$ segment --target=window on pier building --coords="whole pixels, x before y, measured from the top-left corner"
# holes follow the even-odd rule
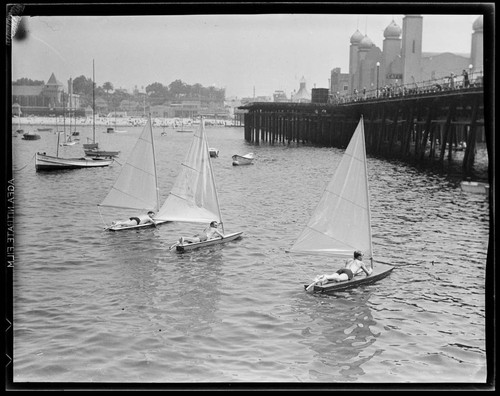
[[[412,45],[412,52],[415,53],[415,43],[416,45],[415,40],[413,40]]]
[[[343,88],[344,91],[348,91],[348,86],[346,85],[344,85]]]

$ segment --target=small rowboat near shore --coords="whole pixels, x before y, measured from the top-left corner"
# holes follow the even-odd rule
[[[249,165],[253,164],[253,160],[255,159],[254,154],[255,153],[249,153],[242,156],[238,155],[237,154],[232,156],[233,163],[232,161],[233,166],[245,165]]]
[[[490,188],[488,183],[481,182],[467,181],[462,181],[461,184],[461,189],[465,192],[481,194],[486,194],[489,192],[489,188]]]

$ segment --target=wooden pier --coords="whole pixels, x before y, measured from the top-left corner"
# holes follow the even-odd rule
[[[374,98],[338,104],[314,103],[252,103],[239,108],[247,111],[244,120],[244,136],[246,141],[256,144],[263,142],[289,144],[294,142],[342,148],[346,147],[362,114],[365,122],[366,144],[368,153],[382,157],[406,159],[423,163],[428,162],[444,164],[460,158],[463,174],[470,174],[474,168],[475,156],[479,146],[486,148],[486,141],[484,115],[484,96],[482,87],[436,92],[430,91],[409,95],[386,98]]]

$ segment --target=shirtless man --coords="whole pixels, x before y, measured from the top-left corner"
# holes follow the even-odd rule
[[[356,275],[364,271],[368,277],[372,273],[372,269],[367,267],[362,260],[364,254],[360,251],[354,251],[354,259],[350,259],[345,265],[345,267],[340,269],[331,275],[321,275],[315,278],[315,279],[306,289],[307,292],[312,292],[315,285],[322,285],[331,281],[340,282],[350,280]]]
[[[129,220],[113,222],[111,226],[117,226],[122,227],[133,226],[141,224],[147,224],[151,223],[155,224],[155,222],[153,218],[155,214],[153,211],[149,211],[146,215],[139,215],[134,217],[130,217]]]

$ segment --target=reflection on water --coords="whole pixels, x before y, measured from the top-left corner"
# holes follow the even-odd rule
[[[485,264],[488,245],[490,203],[486,197],[462,192],[457,181],[444,175],[423,172],[401,163],[368,157],[374,256],[398,266],[388,278],[360,289],[331,296],[312,296],[304,292],[302,285],[321,273],[333,272],[340,265],[331,258],[299,257],[286,253],[307,222],[338,162],[343,150],[305,146],[250,146],[244,141],[242,128],[207,128],[209,145],[219,149],[219,157],[212,160],[226,232],[244,231],[242,239],[227,244],[180,254],[167,249],[182,235],[194,234],[207,225],[169,222],[156,228],[106,233],[97,205],[110,189],[142,128],[130,128],[127,134],[103,134],[102,145],[123,153],[111,167],[42,174],[34,172],[33,152],[53,149],[56,135],[44,134],[40,140],[31,142],[16,140],[13,148],[15,172],[14,377],[16,381],[199,383],[204,382],[291,382],[338,383],[473,382],[485,380]],[[166,198],[193,135],[172,133],[160,137],[161,129],[155,128],[161,200]],[[231,155],[251,151],[257,155],[253,166],[233,168]],[[66,154],[82,155],[77,145],[65,147]]]

